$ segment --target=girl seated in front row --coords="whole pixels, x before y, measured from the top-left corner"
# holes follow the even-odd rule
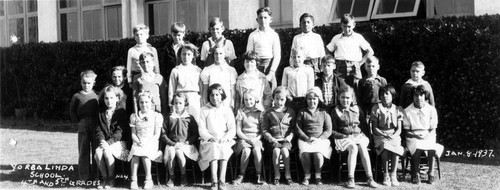
[[[442,154],[444,147],[436,142],[436,129],[438,125],[438,119],[436,109],[427,102],[426,99],[430,95],[424,85],[420,85],[412,90],[414,95],[413,98],[413,103],[405,109],[406,115],[408,122],[405,122],[406,140],[407,149],[409,150],[411,155],[412,167],[411,169],[412,173],[412,182],[418,184],[420,183],[420,170],[419,166],[422,152],[427,151],[427,156],[429,168],[428,173],[428,183],[432,184],[436,181],[434,174],[434,157]]]
[[[378,155],[381,155],[382,165],[384,176],[383,185],[388,186],[399,186],[396,173],[399,156],[403,156],[404,149],[401,145],[401,137],[400,137],[402,126],[402,121],[404,116],[404,112],[402,108],[393,104],[393,98],[397,96],[395,89],[391,85],[387,85],[380,88],[379,93],[381,103],[376,104],[371,111],[370,119],[373,125],[373,136],[375,149]],[[391,171],[389,174],[389,155],[391,158]]]
[[[164,123],[162,130],[161,140],[166,144],[164,155],[164,162],[168,169],[166,184],[169,188],[174,186],[174,163],[176,156],[180,167],[181,173],[181,186],[187,185],[186,170],[186,157],[197,162],[199,156],[198,151],[195,145],[199,136],[198,133],[198,126],[193,116],[188,113],[186,108],[189,104],[187,95],[182,93],[176,93],[172,98],[173,111]]]
[[[154,110],[154,104],[152,95],[148,92],[140,92],[137,97],[137,103],[139,106],[139,111],[130,116],[130,124],[132,135],[131,135],[133,143],[128,159],[131,160],[131,182],[130,189],[138,189],[137,176],[137,172],[139,164],[139,160],[143,160],[142,161],[146,176],[145,179],[144,189],[150,189],[153,187],[153,183],[151,173],[151,161],[161,162],[162,153],[159,149],[159,137],[163,123],[163,119],[162,115]]]
[[[262,161],[262,154],[263,148],[261,138],[261,133],[262,135],[260,120],[261,120],[262,108],[259,106],[255,106],[259,103],[259,98],[256,91],[250,89],[243,94],[244,107],[240,108],[237,113],[236,118],[236,132],[239,139],[236,145],[235,150],[237,156],[241,151],[240,168],[240,173],[237,177],[233,182],[236,185],[241,183],[243,179],[249,162],[250,156],[252,153],[254,157],[254,164],[256,171],[257,179],[257,183],[261,184],[265,183],[261,177]]]
[[[128,155],[128,150],[126,146],[126,139],[129,139],[129,133],[128,136],[123,132],[128,126],[128,116],[126,112],[123,108],[118,107],[122,93],[121,89],[111,86],[107,86],[102,92],[99,99],[101,106],[98,115],[98,125],[96,128],[96,142],[100,142],[94,157],[103,179],[103,180],[98,189],[102,189],[103,188],[108,189],[114,186],[115,182],[115,158],[125,161]]]
[[[323,109],[318,107],[319,104],[323,102],[321,90],[317,87],[312,87],[306,93],[306,97],[307,107],[302,109],[298,114],[296,122],[296,129],[299,140],[298,139],[299,152],[300,158],[304,172],[304,178],[302,182],[303,185],[309,185],[311,163],[314,163],[316,184],[322,184],[321,175],[322,166],[324,162],[324,158],[330,159],[332,151],[329,138],[332,131],[332,123],[330,115]]]
[[[293,183],[290,171],[290,151],[292,147],[293,132],[293,128],[295,125],[295,113],[293,109],[285,106],[289,95],[287,87],[279,86],[274,91],[272,95],[273,97],[274,106],[264,112],[263,116],[262,127],[263,133],[268,145],[266,149],[272,150],[272,163],[274,170],[274,177],[273,184],[278,186],[280,178],[280,155],[283,160],[285,171],[285,177],[288,185]]]
[[[212,179],[211,190],[222,190],[226,189],[225,176],[226,176],[227,162],[233,152],[232,147],[235,143],[234,139],[236,131],[235,126],[235,119],[230,107],[222,105],[224,100],[228,98],[224,90],[220,84],[216,83],[208,87],[208,103],[202,107],[198,120],[199,128],[199,133],[201,140],[199,154],[200,152],[199,166],[202,171],[206,170],[210,165]],[[218,180],[217,169],[219,169],[220,175]]]
[[[349,86],[342,86],[339,91],[339,100],[340,104],[332,111],[331,115],[334,128],[332,136],[335,140],[335,150],[342,151],[348,150],[348,158],[347,162],[348,170],[348,181],[346,185],[349,188],[355,188],[354,174],[355,170],[358,152],[361,154],[361,159],[368,181],[368,186],[376,188],[378,185],[373,178],[370,160],[367,148],[369,141],[368,137],[363,133],[362,129],[366,131],[367,127],[366,118],[361,110],[357,105],[353,105],[353,101],[355,96],[353,88]]]

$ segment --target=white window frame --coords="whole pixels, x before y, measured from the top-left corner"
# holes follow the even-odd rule
[[[374,0],[368,0],[370,1],[366,16],[367,17],[354,17],[356,21],[369,21],[372,15],[373,5]],[[335,10],[337,6],[338,2],[338,0],[334,0],[330,11],[330,14],[329,18],[331,18],[331,22],[334,23],[340,23],[340,18],[334,18],[335,16]],[[367,1],[365,0],[353,0],[351,7],[351,9],[348,14],[352,14],[354,7],[355,2],[358,1]]]
[[[374,19],[396,18],[404,17],[408,17],[417,16],[418,11],[420,4],[420,0],[415,0],[415,4],[412,12],[399,13],[395,13],[396,10],[399,2],[402,0],[397,0],[396,3],[393,13],[387,14],[378,14],[377,12],[380,4],[382,0],[376,0],[376,1],[374,5],[373,12],[371,18]]]

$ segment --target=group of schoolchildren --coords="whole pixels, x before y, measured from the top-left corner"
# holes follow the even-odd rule
[[[270,27],[272,12],[267,6],[257,10],[257,20],[259,27],[248,37],[247,52],[243,54],[245,71],[239,77],[233,66],[236,57],[232,41],[223,37],[224,25],[218,17],[209,22],[209,30],[212,36],[202,45],[200,54],[197,47],[183,40],[187,28],[181,23],[174,23],[171,28],[173,42],[167,43],[165,64],[159,64],[156,48],[147,43],[149,28],[138,24],[133,31],[137,44],[128,50],[127,65],[114,67],[111,71],[111,83],[98,94],[93,91],[96,74],[89,70],[81,73],[82,90],[73,96],[70,107],[71,119],[78,124],[79,175],[82,180],[92,178],[90,157],[94,159],[102,177],[98,188],[112,188],[115,183],[115,159],[131,162],[130,189],[138,189],[138,165],[142,162],[145,174],[144,189],[152,188],[151,162],[163,162],[167,168],[166,186],[174,186],[174,167],[176,163],[180,165],[180,185],[187,185],[186,168],[187,159],[196,161],[203,172],[210,167],[212,179],[211,189],[226,189],[226,172],[229,158],[238,155],[240,172],[232,184],[239,184],[243,181],[251,155],[253,155],[257,183],[265,184],[262,173],[264,155],[269,155],[274,174],[271,184],[280,184],[280,166],[282,161],[284,168],[284,182],[292,184],[290,165],[291,154],[298,154],[304,174],[301,184],[308,185],[311,178],[311,168],[314,168],[315,184],[322,184],[321,173],[325,158],[329,160],[334,150],[338,152],[347,151],[348,180],[346,184],[347,188],[355,188],[354,174],[358,153],[366,174],[369,187],[379,187],[373,178],[368,146],[371,140],[377,154],[381,156],[384,177],[382,184],[388,186],[399,186],[396,173],[399,157],[408,152],[412,159],[412,182],[420,183],[419,165],[422,152],[426,151],[431,166],[435,155],[440,156],[444,147],[436,143],[437,116],[431,87],[422,77],[424,73],[424,64],[418,61],[411,64],[411,78],[401,87],[399,107],[392,100],[399,98],[394,88],[382,77],[377,74],[379,62],[369,44],[360,34],[353,32],[355,21],[351,15],[346,14],[341,18],[342,33],[335,36],[325,48],[321,36],[311,31],[314,27],[314,17],[306,12],[300,18],[301,33],[293,38],[289,67],[284,68],[281,86],[277,86],[275,73],[280,61],[281,49],[278,34]],[[429,166],[428,183],[435,182],[434,168]],[[361,70],[363,64],[367,75],[362,77]],[[201,61],[200,68],[196,62],[198,55]]]

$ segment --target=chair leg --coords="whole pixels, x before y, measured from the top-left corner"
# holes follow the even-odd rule
[[[295,163],[296,171],[297,181],[300,181],[299,170],[300,172],[299,163],[300,161],[298,157],[298,153],[294,152],[291,154],[294,154],[295,159]]]
[[[341,153],[339,153],[338,160],[338,173],[337,175],[339,184],[341,181],[341,176],[342,170],[341,172],[342,168],[342,157]]]
[[[158,163],[154,163],[156,164],[156,171],[157,185],[160,185],[160,177],[159,164]]]
[[[441,180],[441,176],[440,161],[440,157],[436,156],[437,165],[438,175],[440,180]]]

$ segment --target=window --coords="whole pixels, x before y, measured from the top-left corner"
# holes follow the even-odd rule
[[[17,36],[19,40],[19,43],[23,43],[24,41],[24,19],[22,18],[16,18],[12,19],[9,19],[8,27],[9,29],[9,34]]]
[[[372,17],[376,19],[385,18],[408,17],[415,16],[417,15],[418,7],[419,9],[420,0],[376,0],[374,7],[374,11]]]
[[[336,23],[340,22],[340,18],[345,14],[351,14],[354,18],[355,16],[356,21],[366,21],[370,19],[372,11],[373,0],[335,0],[332,5],[332,8],[330,12],[331,16],[329,17],[332,18],[332,22]]]
[[[121,7],[122,6],[119,5],[115,6],[109,6],[105,8],[106,20],[105,18],[106,24],[106,39],[118,39],[122,38],[122,24],[121,17],[122,19],[121,12]]]
[[[171,10],[173,9],[173,5],[172,1],[169,1],[165,2],[161,2],[148,4],[148,14],[147,19],[149,20],[150,34],[151,35],[160,35],[164,34],[169,33],[169,28],[171,24],[174,20],[172,17],[172,11],[168,11],[166,10]]]
[[[267,0],[267,6],[271,8],[272,14],[272,19],[271,26],[277,28],[287,28],[292,27],[293,23],[293,7],[292,9],[293,4],[292,0]]]
[[[32,42],[34,43],[38,42],[38,17],[28,17],[28,42]]]
[[[73,13],[62,13],[60,17],[61,41],[79,41],[78,24],[77,13],[75,12],[71,12]]]
[[[12,35],[18,37],[18,43],[34,42],[38,42],[38,29],[37,6],[37,0],[0,0],[0,46],[6,46],[10,45],[10,36]]]
[[[76,8],[77,6],[77,0],[60,0],[60,7],[61,9],[66,8]]]
[[[102,13],[100,9],[96,9],[98,10],[93,10],[83,11],[82,15],[83,19],[83,40],[99,40],[103,39],[102,36],[102,31],[103,33],[102,26],[102,22],[103,18],[102,17]]]
[[[146,22],[150,29],[150,35],[162,35],[170,33],[170,28],[173,22],[181,22],[185,24],[188,30],[197,31],[203,30],[206,22],[207,21],[201,22],[204,18],[200,12],[202,11],[201,7],[206,3],[212,3],[220,1],[218,0],[208,0],[204,1],[198,0],[160,0],[156,1],[150,1],[146,3],[147,7],[146,14]]]
[[[121,0],[60,0],[59,5],[60,41],[78,41],[116,39],[120,39],[122,36],[122,27]]]
[[[230,25],[229,27],[228,10],[228,0],[209,0],[208,3],[206,12],[208,13],[207,20],[207,25],[208,27],[208,23],[212,18],[216,17],[219,17],[223,22],[226,29],[229,29]]]
[[[469,15],[473,15],[474,13],[474,0],[440,0],[438,1],[434,1],[435,15],[438,16],[456,16]]]

